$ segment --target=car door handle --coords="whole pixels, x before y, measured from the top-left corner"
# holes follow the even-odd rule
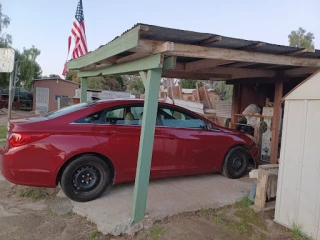
[[[178,139],[178,137],[176,135],[170,134],[168,136],[169,139]]]

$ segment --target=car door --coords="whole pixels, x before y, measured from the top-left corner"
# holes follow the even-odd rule
[[[119,166],[123,172],[130,175],[134,178],[136,171],[139,147],[141,127],[141,119],[143,108],[142,104],[120,106],[105,110],[102,121],[103,123],[96,126],[95,133],[99,140],[103,142],[103,150],[107,156]],[[150,176],[153,178],[160,177],[161,173],[163,142],[161,134],[161,130],[157,129],[156,128],[155,135]]]
[[[205,172],[214,169],[214,154],[219,144],[216,140],[211,131],[208,130],[206,126],[206,122],[202,119],[191,113],[183,111],[179,108],[164,106],[160,105],[158,111],[162,126],[162,132],[164,139],[162,170],[164,175],[173,175],[178,172],[183,173],[194,172],[198,170]]]

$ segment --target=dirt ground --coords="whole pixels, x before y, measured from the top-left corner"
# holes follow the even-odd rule
[[[96,229],[94,225],[88,222],[83,218],[72,213],[72,205],[68,199],[58,198],[54,196],[54,190],[35,190],[32,188],[18,186],[14,186],[4,181],[0,181],[0,239],[13,240],[34,240],[59,239],[63,240],[72,239],[90,239],[90,234],[94,233]]]
[[[218,240],[222,240],[226,239],[231,240],[280,240],[299,239],[291,236],[291,232],[279,225],[273,222],[273,217],[274,211],[270,211],[259,214],[257,214],[251,209],[247,207],[228,206],[218,210],[208,209],[203,209],[197,212],[186,213],[171,217],[155,224],[153,227],[148,230],[143,230],[133,237],[123,237],[122,240],[142,240],[146,239],[155,240],[167,240],[171,239],[182,240],[189,239]]]
[[[20,186],[15,186],[5,181],[0,181],[0,239],[15,240],[38,240],[55,239],[64,240],[75,239],[80,240],[85,239],[112,240],[143,240],[147,239],[151,240],[188,239],[206,239],[219,240],[226,239],[233,240],[252,239],[256,240],[263,239],[277,240],[296,239],[291,236],[291,232],[272,221],[273,217],[273,211],[264,212],[259,214],[250,209],[246,201],[216,210],[212,209],[201,209],[200,211],[180,214],[163,220],[154,224],[151,228],[143,230],[132,236],[122,236],[118,237],[108,236],[103,236],[96,230],[96,226],[85,219],[72,213],[73,206],[69,200],[65,198],[60,198],[55,195],[58,190],[53,190],[33,188]]]

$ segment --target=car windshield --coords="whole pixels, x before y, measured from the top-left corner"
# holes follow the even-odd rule
[[[43,117],[45,117],[49,119],[51,119],[62,116],[63,115],[74,112],[87,107],[91,106],[95,104],[94,102],[84,102],[86,103],[82,103],[70,106],[54,111],[48,113],[43,115]]]

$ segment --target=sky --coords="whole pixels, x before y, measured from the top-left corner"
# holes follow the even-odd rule
[[[226,1],[204,0],[164,0],[160,1],[130,0],[115,1],[107,0],[83,0],[84,15],[88,48],[91,51],[110,41],[132,27],[137,23],[143,23],[173,28],[218,34],[224,36],[254,40],[283,45],[288,45],[288,33],[301,27],[315,34],[315,48],[320,49],[320,0],[269,0],[265,1],[251,0],[230,0]],[[70,33],[77,6],[78,0],[1,0],[3,12],[11,18],[11,24],[5,31],[13,36],[13,47],[21,50],[25,47],[29,48],[33,45],[42,51],[37,60],[43,71],[43,75],[56,74],[61,75],[67,55],[67,40]]]

